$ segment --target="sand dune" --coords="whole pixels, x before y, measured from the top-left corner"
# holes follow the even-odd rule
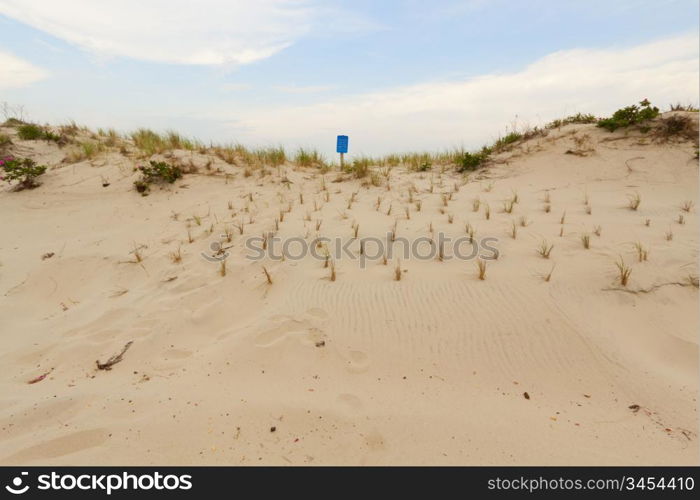
[[[0,364],[0,464],[698,464],[698,287],[698,220],[695,208],[686,213],[680,204],[698,201],[698,164],[693,143],[658,142],[635,133],[610,133],[589,125],[570,125],[517,144],[489,168],[465,178],[453,171],[411,172],[395,166],[380,186],[289,165],[251,176],[211,154],[177,150],[157,157],[195,165],[200,171],[142,198],[133,189],[135,158],[110,150],[91,161],[63,164],[64,149],[38,141],[16,141],[13,152],[52,166],[36,190],[0,193]],[[362,270],[357,260],[337,259],[335,282],[319,259],[252,262],[246,258],[245,237],[273,230],[276,217],[292,203],[277,234],[280,238],[325,236],[352,239],[355,223],[360,237],[385,237],[395,224],[398,236],[414,239],[435,231],[461,238],[470,223],[478,237],[497,237],[498,260],[488,261],[485,280],[478,280],[475,261],[401,259],[401,281],[393,279],[397,259],[370,261]],[[219,264],[202,258],[228,226],[233,234],[224,277]],[[627,287],[618,284],[615,263],[621,257],[633,270]],[[109,372],[95,368],[131,341],[131,346]],[[585,134],[589,149],[584,156],[569,154]],[[547,260],[536,252],[543,240],[554,246]],[[628,208],[628,195],[642,198],[637,211]],[[181,247],[182,261],[175,264],[168,255]],[[640,263],[636,242],[649,252]],[[503,211],[516,192],[512,213]],[[590,249],[583,248],[583,234],[590,235]],[[28,381],[49,372],[45,379],[29,385]],[[232,224],[244,222],[243,236]],[[359,238],[349,248],[359,254]],[[135,264],[135,247],[143,260]]]

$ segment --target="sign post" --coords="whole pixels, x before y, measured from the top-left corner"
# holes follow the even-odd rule
[[[347,135],[337,135],[337,143],[336,150],[340,155],[340,166],[341,170],[344,170],[344,154],[348,152],[348,148],[349,140]]]

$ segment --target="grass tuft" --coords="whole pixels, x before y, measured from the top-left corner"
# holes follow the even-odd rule
[[[581,236],[581,240],[583,245],[585,249],[590,249],[590,234],[586,233],[582,235]]]
[[[638,208],[641,202],[641,197],[639,193],[635,193],[633,194],[629,194],[628,197],[628,207],[632,210],[636,211]]]
[[[170,252],[169,256],[173,264],[181,263],[182,259],[181,247],[177,247],[179,248],[175,251]]]
[[[544,281],[546,282],[550,282],[553,272],[555,268],[555,265],[553,265],[549,272],[543,276]]]
[[[543,240],[537,250],[537,251],[543,258],[548,259],[553,248],[553,245],[548,244],[547,240]]]
[[[637,253],[639,263],[640,262],[647,261],[648,257],[648,249],[645,248],[641,243],[642,242],[636,242],[635,245],[635,249]]]
[[[632,271],[631,267],[626,265],[622,257],[620,257],[619,261],[615,263],[618,270],[618,275],[617,279],[622,286],[627,286]]]
[[[478,272],[478,279],[481,280],[485,280],[486,275],[487,265],[486,261],[485,261],[481,259],[477,259],[476,263]]]

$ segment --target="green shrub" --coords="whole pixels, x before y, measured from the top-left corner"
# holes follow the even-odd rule
[[[150,189],[150,185],[154,183],[173,183],[183,175],[181,168],[177,166],[170,165],[164,162],[149,161],[150,166],[139,166],[138,169],[141,173],[141,178],[134,182],[135,189],[140,193],[145,196]]]
[[[21,125],[18,129],[18,135],[20,139],[25,140],[37,140],[43,138],[44,133],[44,129],[37,125],[33,124],[27,124]]]
[[[458,164],[457,168],[458,172],[472,171],[477,169],[482,166],[488,159],[491,152],[491,148],[484,147],[480,152],[476,153],[464,152]]]
[[[36,124],[24,124],[18,127],[18,135],[21,140],[42,140],[58,142],[60,140],[60,136],[53,133]]]
[[[43,140],[57,142],[61,141],[61,136],[52,132],[48,130],[44,130],[42,137]]]
[[[2,175],[0,175],[0,179],[11,183],[16,180],[18,183],[16,187],[17,190],[30,189],[40,185],[36,181],[37,177],[45,173],[47,168],[45,165],[37,166],[33,160],[26,158],[22,159],[11,156],[6,156],[0,160],[0,169],[2,169]]]
[[[633,105],[617,110],[612,117],[599,120],[597,125],[612,132],[620,128],[624,128],[632,125],[639,124],[652,119],[659,115],[659,109],[656,107],[652,107],[649,101],[646,98],[637,105]]]

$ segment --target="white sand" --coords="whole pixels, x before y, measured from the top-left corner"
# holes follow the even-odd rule
[[[201,171],[144,198],[133,191],[135,161],[113,152],[73,165],[60,164],[66,151],[45,143],[16,141],[14,152],[53,166],[37,190],[0,193],[0,464],[698,464],[698,291],[686,278],[698,274],[698,215],[679,209],[684,200],[698,201],[698,165],[692,144],[659,144],[636,135],[612,134],[590,125],[574,125],[519,145],[504,162],[462,185],[441,215],[441,195],[462,178],[451,170],[424,174],[393,168],[387,187],[364,187],[356,180],[334,183],[337,173],[325,174],[331,201],[324,203],[319,172],[287,166],[281,170],[292,182],[288,190],[276,169],[262,179],[212,156],[212,172],[203,167],[207,155],[176,150],[175,157],[191,158]],[[362,271],[356,261],[338,260],[335,283],[317,259],[265,263],[274,283],[267,285],[260,263],[246,261],[242,238],[272,230],[286,199],[295,204],[278,231],[281,237],[315,235],[315,220],[323,220],[319,235],[351,237],[353,221],[360,224],[359,235],[383,237],[398,218],[398,236],[427,236],[430,221],[437,231],[463,237],[467,221],[477,229],[477,237],[497,236],[500,259],[488,264],[486,281],[477,280],[475,262],[403,260],[403,280],[393,281],[394,263],[372,262]],[[201,256],[224,227],[253,215],[242,236],[235,234],[225,277]],[[616,283],[615,262],[620,255],[634,269],[626,290]],[[134,343],[111,371],[96,371],[95,359],[103,362],[130,341]],[[595,151],[586,157],[564,154],[585,133]],[[416,184],[423,209],[405,218],[410,183]],[[586,251],[579,237],[598,225],[603,229]],[[511,239],[511,223],[522,215],[531,223]],[[544,238],[554,245],[549,261],[535,250]],[[520,199],[511,215],[501,208],[515,189]],[[642,198],[638,211],[627,209],[627,195],[638,191]],[[129,263],[134,245],[144,245],[142,264]],[[637,262],[636,241],[649,249],[647,262]],[[168,255],[181,244],[184,261],[174,265]],[[545,190],[550,190],[551,213],[543,211]],[[478,214],[471,211],[474,197],[483,200]],[[26,382],[53,369],[41,383]],[[357,190],[357,201],[347,210],[348,197]],[[484,203],[491,205],[491,220],[484,218]],[[562,212],[566,212],[563,237],[559,237]],[[377,197],[382,197],[381,212],[374,210]],[[216,168],[235,175],[227,181]],[[555,266],[550,282],[541,278]],[[196,241],[187,243],[187,225]],[[586,192],[593,212],[586,214]]]

